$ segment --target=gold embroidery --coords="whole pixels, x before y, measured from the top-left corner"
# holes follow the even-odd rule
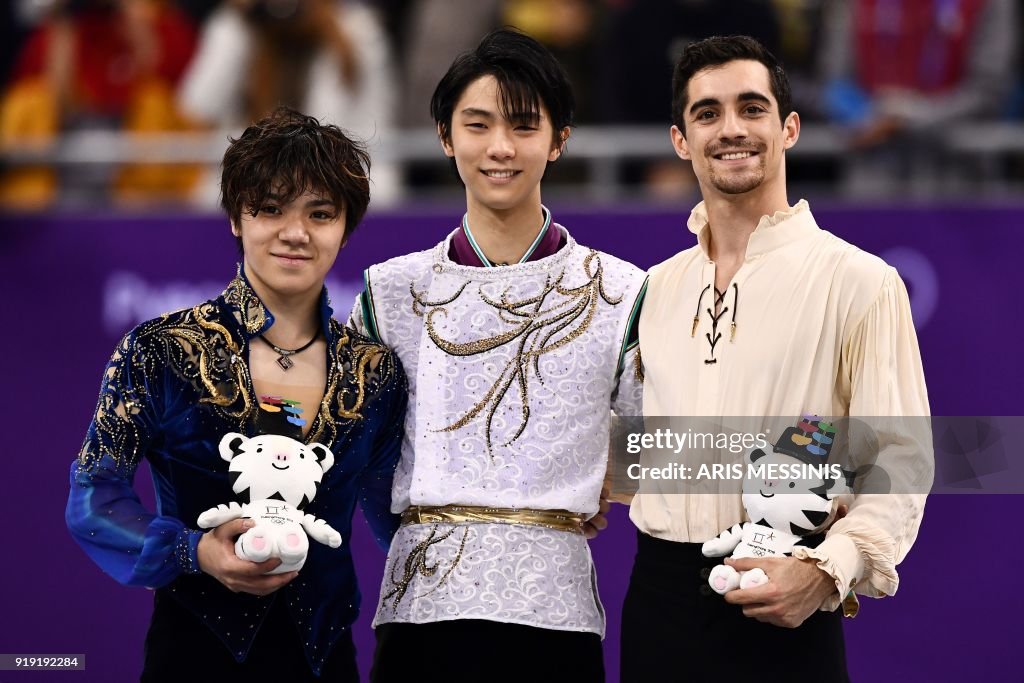
[[[510,445],[523,433],[529,420],[529,371],[531,366],[539,382],[544,383],[539,364],[541,356],[570,344],[589,329],[600,301],[616,306],[623,301],[623,295],[613,299],[604,289],[603,277],[604,271],[598,253],[592,250],[584,259],[583,266],[587,281],[580,286],[569,288],[564,286],[565,271],[553,281],[549,275],[540,294],[518,301],[511,300],[507,288],[496,301],[479,292],[482,301],[497,312],[499,319],[514,327],[492,337],[461,343],[443,339],[435,327],[435,316],[448,317],[448,311],[444,306],[458,299],[469,283],[464,283],[452,297],[434,302],[425,299],[425,292],[417,292],[411,287],[414,311],[422,317],[426,311],[426,329],[431,340],[444,352],[456,356],[467,356],[486,352],[519,339],[514,355],[504,367],[497,380],[480,400],[465,414],[439,431],[454,431],[464,427],[484,411],[487,415],[485,429],[488,452],[492,450],[492,424],[498,408],[513,385],[517,386],[520,409],[520,420],[514,435],[502,445]],[[560,297],[559,301],[545,308],[546,301],[553,292]]]
[[[249,334],[256,334],[262,331],[267,324],[268,314],[266,309],[253,289],[247,285],[241,275],[241,266],[239,266],[237,275],[228,286],[223,294],[224,301],[235,308],[235,317],[243,326]]]
[[[382,604],[392,599],[391,609],[395,610],[408,591],[417,574],[427,577],[431,577],[436,574],[439,567],[438,563],[427,565],[427,552],[430,547],[449,539],[460,527],[452,527],[448,532],[438,536],[438,525],[434,523],[427,538],[414,546],[403,563],[403,574],[401,579],[396,579],[395,572],[398,566],[398,562],[392,565],[389,577],[394,589],[382,597]],[[434,588],[420,595],[415,596],[415,598],[425,597],[442,586],[459,564],[461,560],[470,528],[466,526],[456,555],[453,559],[450,566],[440,578]]]

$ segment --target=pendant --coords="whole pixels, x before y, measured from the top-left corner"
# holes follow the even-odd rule
[[[294,366],[294,362],[290,359],[289,355],[280,355],[276,360],[277,364],[285,371],[289,370],[290,368]]]

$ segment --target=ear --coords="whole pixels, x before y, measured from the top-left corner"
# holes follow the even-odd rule
[[[450,130],[448,137],[444,133],[444,129],[441,123],[438,123],[436,129],[438,138],[446,156],[450,158],[454,157],[454,150],[451,144]]]
[[[670,135],[673,147],[677,155],[682,159],[687,160],[691,160],[691,157],[685,135],[677,126],[673,125],[670,130]]]
[[[570,127],[566,126],[558,133],[559,141],[555,147],[549,152],[548,161],[551,162],[555,161],[560,157],[571,134],[571,130]]]
[[[308,445],[307,447],[316,457],[323,471],[326,472],[334,463],[334,456],[330,449],[321,444],[315,442]]]
[[[789,149],[795,145],[799,137],[801,124],[799,116],[795,111],[790,113],[783,124],[784,132],[784,149]]]
[[[222,459],[229,462],[235,457],[243,452],[243,446],[248,440],[244,435],[237,433],[228,433],[222,437],[219,446],[219,451]]]
[[[237,237],[241,237],[241,230],[239,225],[233,220],[229,223],[231,223],[231,231],[233,236]]]
[[[750,453],[750,462],[756,462],[759,458],[765,457],[766,453],[760,449],[756,449]]]

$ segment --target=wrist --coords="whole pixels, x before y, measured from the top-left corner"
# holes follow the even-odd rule
[[[198,574],[202,572],[199,559],[199,543],[205,534],[201,531],[188,528],[183,528],[176,539],[174,556],[179,569],[185,574]]]

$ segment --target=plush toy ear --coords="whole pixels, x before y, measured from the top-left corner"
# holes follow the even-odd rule
[[[750,454],[750,461],[755,462],[762,457],[763,457],[767,454],[763,450],[759,449],[754,449]]]
[[[243,446],[248,440],[244,435],[237,433],[228,433],[222,437],[219,446],[219,451],[222,458],[229,462],[243,451]]]
[[[315,442],[313,442],[307,446],[313,453],[316,457],[323,471],[326,472],[334,463],[334,456],[330,449],[323,445]]]

